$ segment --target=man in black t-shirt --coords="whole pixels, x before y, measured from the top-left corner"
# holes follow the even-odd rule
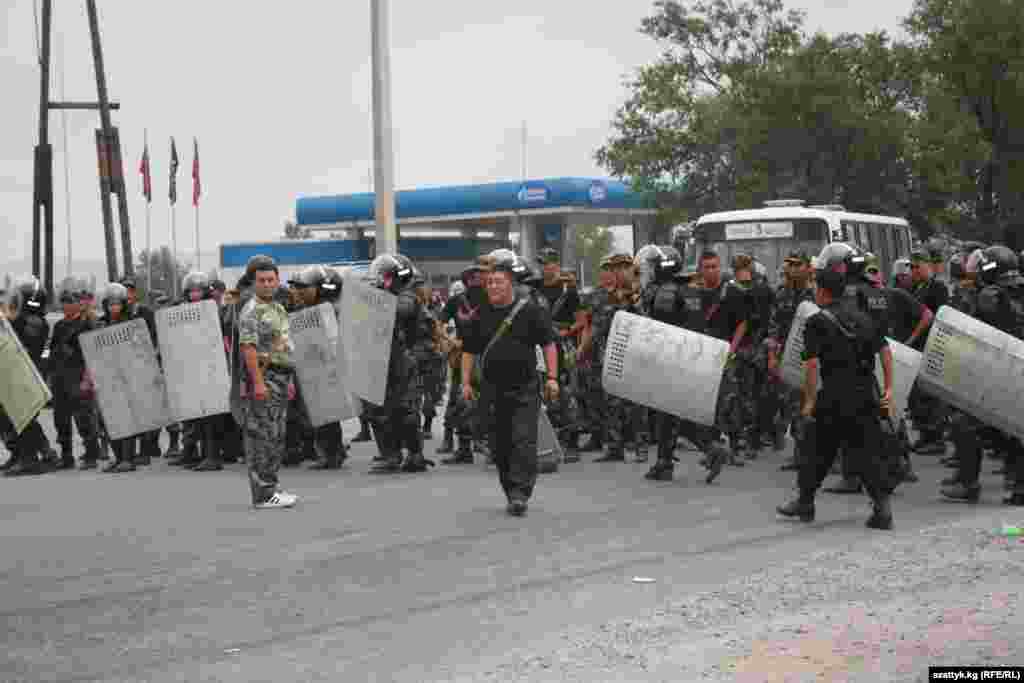
[[[524,515],[537,478],[538,464],[537,444],[540,395],[538,390],[536,346],[542,346],[547,373],[544,394],[549,401],[558,398],[557,358],[551,321],[547,311],[528,299],[516,297],[511,264],[501,262],[487,276],[488,305],[481,307],[479,314],[468,327],[463,345],[462,366],[462,386],[464,400],[471,401],[479,396],[480,431],[489,439],[493,459],[498,469],[500,482],[508,500],[507,513],[516,516]],[[474,382],[474,369],[479,370],[478,381]]]

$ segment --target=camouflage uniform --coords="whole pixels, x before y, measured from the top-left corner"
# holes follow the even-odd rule
[[[239,345],[254,346],[260,359],[267,391],[266,400],[259,401],[254,398],[250,376],[245,379],[250,383],[244,409],[244,450],[247,457],[253,504],[259,504],[270,499],[278,488],[278,472],[282,459],[287,417],[288,389],[293,373],[290,356],[292,349],[288,316],[283,306],[276,302],[265,303],[254,296],[244,307],[239,317]]]
[[[436,408],[438,389],[440,383],[437,371],[437,361],[438,353],[435,348],[434,335],[435,315],[426,307],[421,304],[418,321],[418,332],[419,338],[416,342],[413,352],[417,366],[417,373],[422,379],[422,399],[419,411],[422,415],[424,438],[430,438],[431,426],[436,414]]]
[[[558,436],[559,441],[566,451],[566,460],[574,460],[578,458],[578,435],[582,428],[577,397],[579,385],[576,363],[576,340],[570,336],[562,337],[559,332],[569,328],[573,324],[578,304],[571,310],[566,309],[573,306],[570,300],[574,298],[578,301],[574,291],[568,289],[556,297],[552,293],[555,288],[542,287],[531,292],[531,298],[537,303],[547,309],[552,318],[553,329],[558,366],[559,395],[555,401],[544,401],[550,421]],[[541,363],[540,373],[546,376],[546,370]]]
[[[606,289],[598,288],[583,302],[583,306],[590,314],[591,344],[588,354],[585,389],[586,395],[585,404],[588,410],[587,421],[595,440],[603,444],[607,439],[607,417],[608,409],[607,398],[602,385],[603,360],[609,331],[614,310],[610,302],[610,293]]]

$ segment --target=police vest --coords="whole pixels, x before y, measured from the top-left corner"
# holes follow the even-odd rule
[[[679,310],[679,303],[681,291],[680,283],[672,281],[657,283],[653,294],[650,314],[653,319],[672,325],[679,325],[680,321]]]

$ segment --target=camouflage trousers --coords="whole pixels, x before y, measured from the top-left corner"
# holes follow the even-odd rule
[[[649,412],[647,408],[607,393],[604,400],[605,408],[605,419],[604,442],[607,446],[609,453],[618,454],[623,453],[627,444],[631,444],[639,454],[647,454],[649,428],[648,421]]]
[[[420,358],[417,364],[417,371],[423,385],[421,407],[420,411],[424,420],[431,421],[436,417],[436,407],[443,394],[444,378],[438,372],[439,368],[435,357]]]
[[[577,397],[579,384],[577,370],[575,366],[575,344],[570,340],[561,340],[556,346],[558,360],[559,396],[556,401],[545,401],[549,419],[559,438],[560,444],[575,446],[575,442],[581,429],[580,411]],[[574,359],[569,361],[570,356]]]
[[[951,411],[950,407],[939,399],[925,393],[919,389],[919,385],[915,383],[908,400],[908,411],[916,429],[920,432],[923,439],[928,440],[940,439],[950,418]]]
[[[452,376],[449,389],[448,400],[444,416],[444,426],[446,430],[450,430],[462,437],[471,437],[473,429],[474,406],[467,403],[462,395],[462,373],[461,366],[451,371]]]
[[[422,455],[423,447],[420,414],[423,398],[423,383],[414,360],[409,353],[392,358],[384,404],[379,406],[367,403],[367,418],[373,430],[373,435],[381,457],[387,462],[400,462],[402,458],[402,447],[408,448],[410,454]]]
[[[603,441],[606,433],[607,401],[601,380],[602,366],[595,364],[589,363],[581,368],[581,382],[585,415],[584,424],[584,430]]]
[[[716,411],[717,426],[728,436],[734,448],[747,429],[755,423],[757,412],[757,381],[753,350],[739,350],[734,361],[724,370]]]
[[[284,451],[288,403],[288,386],[292,377],[292,372],[270,367],[264,373],[264,381],[267,391],[266,400],[258,401],[250,397],[245,400],[243,436],[253,503],[258,504],[264,502],[273,496],[279,484],[278,475]]]

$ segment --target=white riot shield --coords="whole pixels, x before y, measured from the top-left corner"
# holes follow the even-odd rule
[[[17,433],[21,434],[52,397],[50,390],[28,353],[24,348],[9,321],[0,315],[0,403],[13,425]]]
[[[385,401],[392,340],[397,310],[397,297],[390,293],[368,285],[355,276],[346,275],[342,289],[340,336],[342,340],[347,363],[349,390],[352,394],[375,405],[382,405]]]
[[[231,379],[228,371],[217,305],[214,301],[209,300],[196,303],[188,303],[162,309],[156,312],[157,333],[173,421],[184,421],[226,413],[231,410],[230,401]]]
[[[342,315],[343,314],[340,297],[333,305],[338,325],[337,346],[336,354],[339,383],[345,393],[353,417],[358,417],[361,413],[362,408],[360,399],[351,391],[351,384],[349,380],[348,361],[348,352],[346,351],[343,330],[346,323]]]
[[[796,312],[785,344],[780,367],[782,380],[785,385],[793,389],[802,389],[804,383],[805,365],[802,357],[804,350],[804,330],[807,320],[821,309],[812,302],[806,301],[801,303]],[[818,386],[820,392],[822,385],[819,367]]]
[[[621,311],[614,316],[605,354],[602,381],[605,390],[614,395],[706,426],[714,426],[718,396],[729,345],[724,341],[699,333],[668,325],[651,319]]]
[[[329,423],[350,419],[356,415],[342,383],[343,377],[338,358],[338,325],[334,308],[328,302],[289,314],[290,338],[294,345],[293,361],[302,399],[312,426],[316,428]]]
[[[988,424],[1024,439],[1024,342],[948,306],[943,306],[938,312],[927,340],[919,380],[921,389]]]
[[[911,391],[917,379],[922,362],[923,357],[921,353],[907,346],[888,337],[887,340],[893,356],[892,416],[900,420],[905,416]],[[884,387],[884,371],[880,360],[876,360],[876,377],[879,388]]]
[[[96,388],[96,398],[109,436],[113,439],[121,439],[162,428],[173,422],[165,382],[149,330],[144,320],[136,319],[102,329],[84,333],[79,337],[87,368],[93,376]]]

